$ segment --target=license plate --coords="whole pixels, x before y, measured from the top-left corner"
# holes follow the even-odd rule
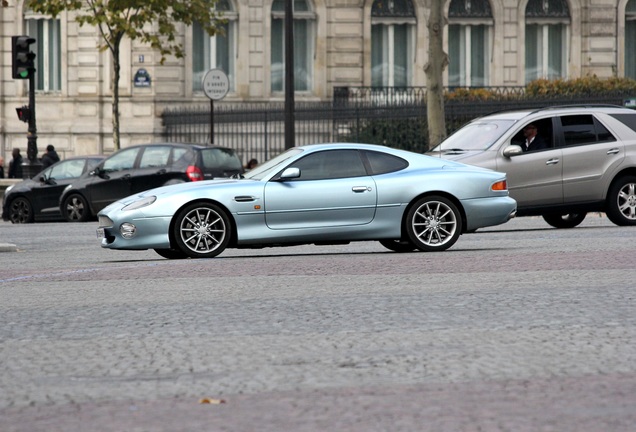
[[[97,237],[98,239],[102,239],[105,238],[105,230],[102,228],[98,228],[96,231]]]

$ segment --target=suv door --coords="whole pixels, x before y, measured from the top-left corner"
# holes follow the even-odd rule
[[[139,162],[131,173],[130,184],[130,194],[134,194],[165,185],[173,176],[169,165],[171,154],[172,146],[168,145],[152,145],[143,147],[142,146]]]
[[[93,211],[95,214],[109,204],[121,198],[131,195],[131,174],[135,165],[135,162],[140,151],[140,147],[133,147],[121,150],[108,158],[100,165],[98,175],[95,175],[90,183],[86,185]]]
[[[526,207],[560,204],[563,202],[562,169],[562,154],[561,149],[552,147],[554,140],[554,121],[553,117],[548,117],[521,124],[511,138],[497,151],[495,170],[506,172],[510,196],[517,200],[519,208]],[[539,133],[548,144],[549,148],[530,152],[526,152],[508,157],[504,155],[504,151],[510,144],[523,145],[524,140],[523,135],[523,129],[530,123],[536,124]]]
[[[584,115],[563,115],[559,119],[561,134],[560,140],[563,156],[563,177],[564,203],[571,203],[595,201],[602,200],[608,183],[602,180],[608,173],[612,174],[625,157],[624,145],[592,114]]]

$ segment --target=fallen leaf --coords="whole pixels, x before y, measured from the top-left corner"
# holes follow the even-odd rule
[[[207,398],[203,398],[199,400],[200,405],[201,404],[223,404],[227,402],[223,399]]]

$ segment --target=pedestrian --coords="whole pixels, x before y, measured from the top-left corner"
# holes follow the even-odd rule
[[[254,168],[258,165],[258,163],[257,159],[253,159],[255,158],[252,159],[251,158],[247,164],[246,163],[245,170],[248,171]]]
[[[23,159],[18,148],[14,148],[12,152],[12,160],[10,161],[8,178],[17,178],[19,179],[23,178],[23,170],[22,166],[23,162]]]
[[[4,165],[4,159],[1,155],[0,157],[0,178],[5,178]]]
[[[42,166],[42,170],[52,165],[60,160],[60,159],[53,145],[49,144],[46,149],[47,151],[41,159]]]

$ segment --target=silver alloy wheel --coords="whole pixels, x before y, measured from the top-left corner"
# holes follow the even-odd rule
[[[631,221],[636,221],[636,183],[625,183],[618,192],[617,197],[617,204],[619,210],[625,218]]]
[[[447,199],[442,197],[426,197],[417,202],[413,208],[409,211],[409,215],[407,220],[409,236],[414,243],[420,250],[431,251],[445,250],[454,244],[457,240],[461,232],[461,221],[459,218],[459,212],[455,205]]]
[[[65,200],[65,213],[67,221],[72,222],[85,222],[88,218],[88,207],[87,203],[83,197],[74,193]]]
[[[180,221],[178,230],[180,238],[182,244],[197,256],[213,255],[217,249],[225,247],[228,227],[223,217],[215,209],[205,206],[200,206],[188,211]]]

